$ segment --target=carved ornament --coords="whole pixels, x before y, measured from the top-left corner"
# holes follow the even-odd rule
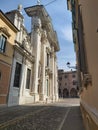
[[[4,27],[0,27],[0,32],[2,32],[6,35],[8,36],[6,37],[10,37],[11,36],[8,31],[8,29]]]
[[[22,42],[23,47],[29,52],[31,51],[31,47],[30,43],[26,37],[25,37]]]

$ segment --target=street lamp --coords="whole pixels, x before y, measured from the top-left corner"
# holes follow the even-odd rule
[[[68,68],[78,69],[77,68],[77,66],[70,66],[70,62],[66,62],[68,63],[66,64]]]

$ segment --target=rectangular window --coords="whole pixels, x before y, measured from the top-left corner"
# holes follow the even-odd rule
[[[48,68],[49,66],[49,54],[47,52],[47,64],[46,62]]]
[[[69,76],[65,75],[65,79],[66,78]]]
[[[77,85],[77,81],[73,80],[73,85]]]
[[[21,69],[21,64],[17,62],[16,65],[15,73],[14,80],[14,87],[18,87],[19,88],[20,81]]]
[[[75,78],[77,76],[73,74],[72,77]]]
[[[48,97],[48,88],[49,90],[48,86],[49,88],[48,83],[48,78],[46,81],[46,94]]]
[[[62,79],[62,77],[59,77],[60,82]]]
[[[0,35],[0,52],[4,53],[5,51],[6,43],[7,39],[4,35]]]
[[[26,89],[29,89],[30,87],[30,83],[31,71],[30,69],[27,69],[27,74],[26,85]]]

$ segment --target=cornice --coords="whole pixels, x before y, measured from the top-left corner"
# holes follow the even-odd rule
[[[0,16],[1,20],[3,20],[14,32],[18,32],[19,31],[16,27],[7,17],[0,9]]]
[[[18,50],[19,52],[20,53],[25,56],[32,62],[36,61],[35,60],[35,57],[29,52],[24,48],[21,47],[17,41],[15,41],[16,43],[14,46],[14,48]]]
[[[26,13],[31,17],[36,17],[37,16],[41,21],[41,26],[43,30],[44,28],[47,32],[47,38],[51,44],[55,47],[55,51],[59,51],[60,49],[57,37],[57,35],[53,28],[52,24],[51,20],[52,21],[49,15],[43,5],[35,5],[37,6],[33,6],[31,7],[25,8]]]

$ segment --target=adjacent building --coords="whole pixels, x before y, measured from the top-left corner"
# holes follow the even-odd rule
[[[94,0],[84,0],[86,1],[80,0],[67,0],[68,5],[68,9],[71,10],[72,14],[72,21],[73,39],[74,43],[77,57],[78,73],[80,84],[80,89],[81,107],[82,113],[86,129],[87,130],[98,130],[98,102],[97,104],[98,96],[98,83],[97,79],[98,73],[97,69],[98,63],[97,57],[98,53],[98,21],[97,13],[98,15],[98,7],[97,9],[98,4],[98,0],[92,1]]]
[[[69,71],[67,72],[63,70],[58,70],[58,77],[59,91],[59,97],[62,98],[74,97],[78,97],[78,92],[79,88],[78,83],[77,71]]]
[[[18,31],[18,30],[5,15],[0,9],[0,106],[3,105],[7,105],[8,99],[9,87],[11,79],[11,73],[13,58],[14,50],[15,40],[16,34]]]
[[[25,20],[22,13],[22,7],[20,4],[17,9],[10,11],[5,14],[5,19],[2,18],[3,13],[0,14],[0,18],[1,17],[3,22],[2,23],[0,27],[0,90],[0,102],[4,102],[10,106],[29,103],[40,102],[53,102],[58,101],[58,80],[57,63],[57,59],[56,52],[60,50],[59,45],[56,32],[55,32],[53,28],[51,19],[49,15],[43,5],[36,5],[31,7],[25,8],[27,15],[31,17],[31,31],[29,34],[24,24],[24,20]],[[7,39],[8,43],[5,45],[3,45]],[[5,39],[3,41],[2,38],[3,35]],[[1,19],[0,22],[1,24]]]

